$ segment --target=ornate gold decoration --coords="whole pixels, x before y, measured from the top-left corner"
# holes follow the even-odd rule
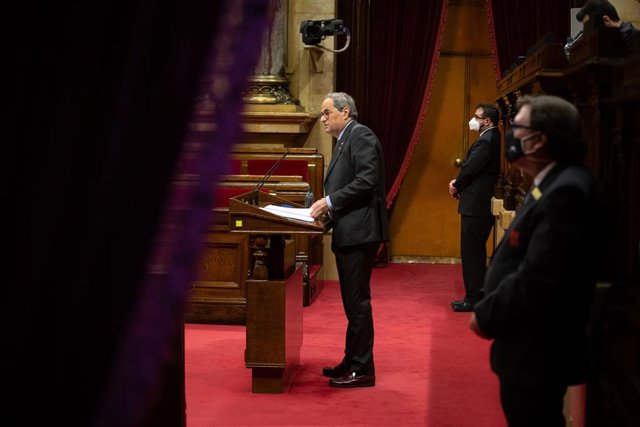
[[[292,96],[288,89],[289,80],[285,77],[272,75],[264,75],[260,76],[253,76],[248,79],[248,87],[243,96],[245,103],[252,104],[299,104],[299,101]]]

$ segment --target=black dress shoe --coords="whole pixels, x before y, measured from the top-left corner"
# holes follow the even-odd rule
[[[322,371],[323,376],[329,377],[330,378],[339,378],[343,376],[347,373],[349,369],[345,364],[341,362],[341,363],[332,368],[330,367],[324,367]]]
[[[463,301],[461,302],[456,304],[456,302],[452,303],[452,310],[455,312],[469,312],[473,311],[473,306],[475,305],[467,301]]]
[[[452,306],[461,304],[461,303],[465,302],[464,298],[463,300],[455,300],[451,302],[451,304]]]
[[[375,375],[374,371],[359,371],[361,372],[351,370],[344,375],[339,378],[334,378],[329,380],[329,385],[332,387],[344,388],[365,387],[370,387],[375,385]]]

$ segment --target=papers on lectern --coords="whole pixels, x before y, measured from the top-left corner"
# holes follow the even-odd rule
[[[262,209],[276,215],[287,218],[303,221],[309,222],[313,222],[316,220],[310,216],[311,208],[298,208],[286,207],[274,205],[268,205],[260,208]]]

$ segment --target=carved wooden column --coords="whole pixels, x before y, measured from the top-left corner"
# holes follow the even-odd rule
[[[288,86],[290,81],[285,77],[286,39],[288,4],[288,0],[275,0],[271,1],[272,24],[270,30],[263,39],[262,48],[262,54],[254,70],[253,74],[249,79],[249,85],[244,97],[244,101],[249,104],[298,104],[297,100],[290,94]]]
[[[280,147],[302,147],[307,137],[319,115],[315,113],[308,113],[300,106],[300,102],[290,92],[289,87],[290,81],[285,75],[287,51],[288,0],[273,0],[271,4],[272,24],[263,41],[262,48],[262,54],[248,82],[248,86],[243,96],[245,104],[245,110],[243,114],[246,139],[240,146],[250,148],[270,149]]]

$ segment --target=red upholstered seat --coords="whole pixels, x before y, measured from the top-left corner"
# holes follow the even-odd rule
[[[230,159],[229,162],[227,174],[237,175],[242,174],[242,161],[238,159]]]
[[[302,176],[304,181],[308,181],[308,162],[305,160],[288,160],[285,158],[273,173],[273,175],[298,176]],[[260,159],[249,159],[247,162],[247,173],[250,175],[265,175],[274,164],[276,163],[277,159],[272,160]]]

